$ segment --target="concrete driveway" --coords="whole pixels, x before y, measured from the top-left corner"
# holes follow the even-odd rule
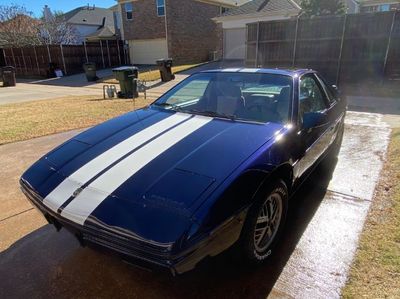
[[[45,100],[71,96],[96,96],[103,97],[103,83],[91,82],[87,82],[85,73],[58,78],[35,80],[19,79],[15,87],[0,88],[0,105],[6,104],[40,100]],[[97,71],[98,77],[103,78],[112,75],[112,69],[105,69]]]
[[[347,276],[362,228],[384,160],[389,137],[390,129],[380,114],[348,112],[343,144],[337,163],[322,164],[293,198],[283,239],[268,265],[253,269],[238,266],[225,254],[204,261],[194,270],[180,277],[173,278],[165,274],[148,272],[126,264],[114,257],[85,248],[81,248],[75,238],[64,230],[58,233],[33,209],[18,189],[18,178],[25,169],[40,156],[58,144],[77,133],[71,132],[0,146],[0,167],[3,171],[0,175],[0,260],[0,298],[70,298],[75,297],[108,298],[112,297],[155,298],[286,298],[338,298]]]
[[[93,83],[87,82],[84,74],[78,74],[61,78],[55,78],[39,80],[28,80],[20,79],[15,87],[0,88],[0,105],[39,100],[44,100],[70,96],[85,96],[87,95],[102,96],[102,88],[103,84]],[[102,77],[112,74],[111,69],[99,71],[99,76]]]
[[[70,96],[85,96],[90,95],[102,97],[102,91],[101,87],[74,87],[56,86],[26,83],[19,83],[14,87],[0,88],[0,105],[40,100],[45,100],[58,98]]]

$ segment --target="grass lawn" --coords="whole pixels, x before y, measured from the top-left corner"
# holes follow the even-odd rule
[[[139,73],[139,79],[141,80],[148,81],[152,81],[159,80],[160,78],[160,74],[158,69],[154,69],[147,71],[143,71]],[[202,64],[186,64],[188,65],[184,65],[174,66],[172,68],[172,72],[174,73],[178,73],[195,67]],[[103,83],[114,84],[118,84],[118,81],[112,76],[110,77],[106,78],[101,81]]]
[[[388,155],[377,191],[362,234],[355,260],[351,268],[349,279],[344,289],[342,294],[344,298],[400,298],[400,183],[400,129],[395,129],[392,133],[391,141],[389,146]]]
[[[124,113],[144,106],[152,102],[141,98],[136,99],[134,105],[132,99],[111,99],[104,100],[94,96],[86,96],[84,97],[72,97],[22,103],[3,105],[0,106],[0,144],[13,142],[75,129],[89,127]]]

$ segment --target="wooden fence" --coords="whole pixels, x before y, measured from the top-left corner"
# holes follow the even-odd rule
[[[348,82],[354,82],[387,78],[400,77],[400,11],[378,13],[356,14],[341,16],[306,18],[300,18],[292,20],[261,22],[247,25],[247,41],[246,66],[269,67],[293,67],[310,68],[320,71],[331,83]]]
[[[105,40],[104,41],[85,43],[82,45],[59,45],[41,46],[18,48],[7,48],[3,49],[3,62],[7,65],[15,66],[17,76],[32,77],[47,77],[50,63],[55,64],[57,68],[61,69],[65,75],[68,75],[83,72],[82,64],[86,62],[95,62],[98,69],[111,67],[129,63],[129,59],[123,45],[123,41]]]

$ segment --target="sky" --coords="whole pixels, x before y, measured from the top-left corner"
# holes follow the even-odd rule
[[[93,5],[93,4],[98,7],[104,7],[106,8],[115,5],[117,2],[114,0],[70,0],[10,0],[0,0],[0,5],[9,5],[13,3],[23,5],[37,17],[41,17],[43,7],[47,4],[51,9],[52,11],[56,10],[60,10],[66,12],[73,9],[77,7],[83,6],[88,4]]]

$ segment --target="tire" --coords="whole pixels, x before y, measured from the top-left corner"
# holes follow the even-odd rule
[[[262,191],[249,211],[246,218],[239,244],[239,249],[242,257],[251,264],[261,264],[265,262],[271,254],[277,243],[282,232],[286,219],[288,204],[288,190],[286,184],[281,180],[276,180],[270,184]],[[276,218],[279,214],[279,221],[275,222],[275,226],[271,225],[273,221],[269,221],[270,223],[269,229],[265,230],[263,227],[268,221],[261,222],[263,217],[267,220],[271,211],[273,201],[276,203]],[[260,238],[260,234],[265,233]],[[268,212],[268,205],[270,209]]]

